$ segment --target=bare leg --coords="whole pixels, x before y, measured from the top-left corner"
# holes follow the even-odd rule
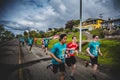
[[[31,51],[31,45],[29,48],[29,51]]]
[[[64,72],[61,72],[60,76],[60,80],[64,80]]]
[[[95,75],[97,70],[98,65],[96,64],[94,64],[93,67],[93,72],[92,70],[93,74],[94,75]]]
[[[76,68],[76,64],[72,65],[72,67],[71,75],[72,77],[75,72]]]
[[[45,49],[46,54],[47,56],[47,46]]]

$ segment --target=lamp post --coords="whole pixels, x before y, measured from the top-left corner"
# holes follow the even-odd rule
[[[81,47],[82,49],[82,0],[80,0],[80,27],[79,31],[80,29],[79,40],[79,53],[83,52],[82,51]]]
[[[28,33],[28,40],[29,38],[29,27],[27,27]]]

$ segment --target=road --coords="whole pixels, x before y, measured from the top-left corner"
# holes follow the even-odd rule
[[[51,62],[50,60],[50,56],[45,54],[43,50],[39,47],[33,46],[32,51],[33,52],[29,52],[28,49],[27,45],[19,47],[19,44],[17,39],[16,39],[0,44],[0,80],[59,80],[59,73],[55,74],[53,74],[51,70],[47,69],[46,66]],[[75,76],[76,80],[93,80],[91,76],[91,68],[90,66],[86,68],[83,60],[82,62],[81,59],[77,58],[77,69],[75,73]],[[97,74],[98,80],[111,80],[113,79],[108,79],[111,77],[106,74],[100,71],[99,70]],[[68,76],[70,72],[70,68],[66,66],[67,72]],[[66,80],[68,80],[67,78]]]

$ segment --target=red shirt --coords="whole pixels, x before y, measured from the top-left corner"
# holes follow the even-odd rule
[[[67,48],[70,49],[69,51],[68,49],[68,51],[70,55],[71,56],[75,56],[74,51],[75,50],[77,50],[78,46],[78,44],[76,43],[71,42],[67,44]],[[73,50],[71,50],[71,49],[72,49]]]

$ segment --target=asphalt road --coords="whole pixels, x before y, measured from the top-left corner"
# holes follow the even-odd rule
[[[59,73],[55,74],[50,70],[46,68],[49,63],[51,62],[50,57],[50,56],[45,54],[43,50],[39,47],[33,46],[32,50],[30,53],[28,50],[28,46],[23,46],[19,47],[19,44],[17,39],[16,39],[0,44],[0,80],[59,80]],[[91,76],[91,68],[90,66],[86,68],[83,60],[82,62],[78,57],[77,59],[77,69],[74,76],[75,76],[76,80],[94,80]],[[99,71],[97,73],[98,80],[112,80],[106,73]],[[70,68],[66,66],[67,73],[65,74],[68,76],[69,76],[70,70]],[[69,80],[67,77],[66,80]]]

